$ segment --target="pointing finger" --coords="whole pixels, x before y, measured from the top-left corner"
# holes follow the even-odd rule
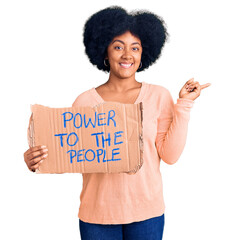
[[[201,89],[203,89],[210,86],[212,84],[210,83],[206,83],[208,84],[201,85]]]

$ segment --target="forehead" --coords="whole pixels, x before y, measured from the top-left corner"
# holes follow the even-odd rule
[[[120,40],[124,42],[124,43],[128,43],[137,42],[141,44],[141,40],[139,38],[128,31],[126,32],[125,33],[114,37],[112,42],[114,42],[116,40]]]

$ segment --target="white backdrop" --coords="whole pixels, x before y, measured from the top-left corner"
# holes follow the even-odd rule
[[[200,97],[196,99],[191,112],[187,141],[185,148],[178,162],[173,165],[161,164],[164,189],[164,197],[166,205],[165,218],[164,240],[195,240],[222,239],[231,240],[235,239],[234,224],[235,209],[234,204],[235,165],[234,148],[235,121],[234,106],[234,71],[235,39],[234,28],[235,16],[231,1],[202,0],[192,1],[185,0],[139,1],[84,1],[58,0],[22,1],[4,0],[0,2],[0,31],[1,125],[1,188],[0,209],[1,225],[0,238],[6,240],[24,238],[24,240],[39,239],[80,240],[78,212],[83,177],[79,174],[38,175],[28,170],[22,155],[28,148],[26,135],[30,113],[30,104],[40,104],[52,107],[64,107],[71,106],[76,97],[85,90],[95,87],[107,81],[108,75],[93,68],[84,52],[82,33],[84,24],[88,17],[95,12],[112,5],[120,5],[128,10],[145,9],[154,12],[164,18],[170,34],[170,41],[166,43],[161,58],[147,70],[136,75],[136,80],[161,85],[169,89],[175,102],[184,83],[192,77],[201,84],[211,83],[211,86],[203,90]]]

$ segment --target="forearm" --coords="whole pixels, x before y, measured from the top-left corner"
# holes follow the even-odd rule
[[[157,134],[156,143],[157,150],[160,157],[163,161],[169,164],[174,164],[179,158],[184,148],[186,141],[188,129],[188,124],[190,117],[190,111],[192,107],[194,102],[193,101],[188,99],[179,98],[178,97],[177,102],[174,106],[174,112],[172,120],[170,124],[167,132],[163,133],[161,133],[161,132]]]

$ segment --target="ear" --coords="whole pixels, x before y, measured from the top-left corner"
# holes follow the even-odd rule
[[[108,60],[108,55],[107,50],[106,48],[105,55],[105,59]]]

